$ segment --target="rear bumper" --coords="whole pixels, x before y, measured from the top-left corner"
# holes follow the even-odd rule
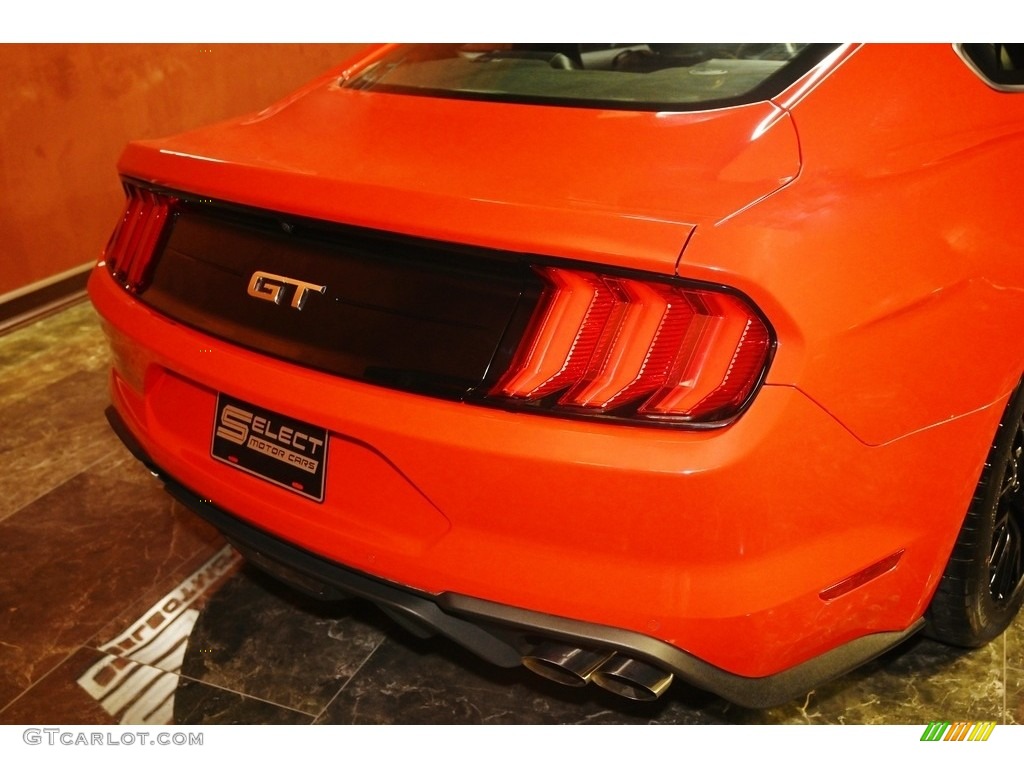
[[[250,563],[315,598],[330,600],[354,597],[371,601],[403,628],[421,637],[442,635],[491,663],[506,668],[515,667],[544,640],[556,640],[571,646],[616,654],[613,659],[635,659],[657,667],[690,684],[745,707],[762,708],[782,704],[869,661],[915,634],[925,624],[922,618],[903,631],[878,633],[864,636],[781,673],[758,678],[735,675],[707,663],[663,641],[631,631],[535,612],[450,592],[433,595],[381,580],[343,567],[290,544],[222,510],[161,471],[138,443],[113,406],[105,411],[112,428],[133,455],[164,483],[166,490],[184,506],[217,528]]]
[[[766,384],[744,416],[728,428],[701,433],[591,424],[512,413],[404,393],[320,373],[237,347],[179,324],[132,299],[99,268],[89,287],[113,350],[112,397],[119,419],[147,462],[199,499],[212,499],[230,518],[330,565],[405,588],[446,612],[504,626],[549,627],[544,636],[599,637],[601,645],[617,644],[725,697],[756,704],[764,696],[732,694],[724,680],[802,680],[782,687],[788,693],[842,671],[915,630],[942,571],[979,472],[947,447],[972,443],[997,415],[981,411],[881,446],[866,446],[795,387]],[[330,438],[325,501],[319,505],[210,458],[218,392],[328,429]],[[836,598],[828,588],[900,552],[896,566]]]

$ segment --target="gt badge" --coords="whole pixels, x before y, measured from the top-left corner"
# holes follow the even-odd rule
[[[289,287],[295,289],[289,304],[295,309],[302,310],[305,304],[310,291],[322,294],[326,293],[326,286],[311,283],[288,277],[256,270],[252,275],[247,290],[249,296],[277,304],[281,303],[285,289]]]

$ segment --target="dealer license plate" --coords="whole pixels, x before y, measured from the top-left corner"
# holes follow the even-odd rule
[[[319,502],[324,498],[326,460],[328,441],[326,429],[235,399],[223,394],[218,394],[211,452],[213,458],[286,489]]]

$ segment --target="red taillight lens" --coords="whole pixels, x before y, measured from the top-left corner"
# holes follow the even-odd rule
[[[146,288],[152,269],[154,255],[177,199],[129,184],[125,186],[127,198],[122,218],[116,227],[104,252],[104,259],[109,270],[116,280],[128,290],[137,293]]]
[[[531,321],[507,372],[490,391],[491,396],[562,412],[615,416],[664,422],[719,423],[728,421],[740,413],[766,370],[771,343],[770,330],[747,302],[731,293],[670,283],[545,266],[534,268],[546,285]]]

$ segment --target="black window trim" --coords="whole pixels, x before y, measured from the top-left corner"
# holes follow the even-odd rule
[[[977,44],[965,43],[957,43],[952,46],[957,54],[974,74],[992,89],[1002,92],[1013,93],[1024,93],[1024,69],[1019,76],[1022,82],[1002,82],[993,78],[993,74],[984,70],[975,60],[970,51],[969,47]]]

